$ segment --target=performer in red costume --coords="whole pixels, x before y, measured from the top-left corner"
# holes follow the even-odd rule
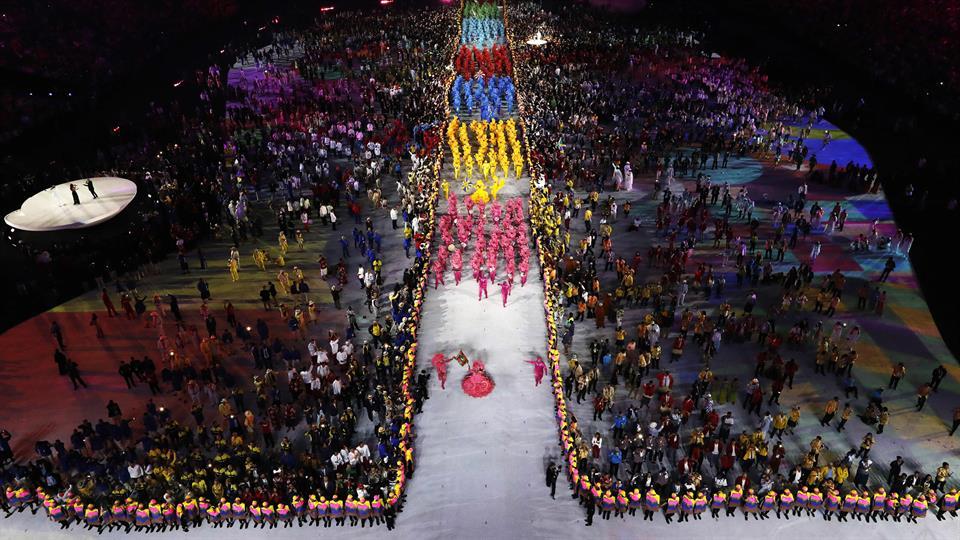
[[[541,357],[537,357],[537,360],[528,360],[527,363],[534,365],[535,386],[539,386],[547,370],[547,366]]]
[[[445,384],[447,377],[447,363],[450,361],[444,355],[438,353],[433,356],[432,363],[437,372],[438,378],[441,384],[441,389],[445,389]]]
[[[483,362],[479,360],[475,360],[467,376],[463,379],[462,384],[463,391],[470,396],[477,398],[485,397],[491,393],[495,385],[492,379],[486,374]]]

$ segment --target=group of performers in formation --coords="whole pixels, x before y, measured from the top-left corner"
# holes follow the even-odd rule
[[[34,513],[43,508],[50,519],[65,529],[74,523],[99,532],[115,530],[146,532],[159,532],[179,529],[185,531],[205,523],[215,527],[232,527],[236,524],[241,529],[252,526],[262,528],[291,527],[295,524],[321,525],[325,527],[350,525],[371,526],[393,521],[395,512],[393,508],[399,499],[399,491],[394,491],[387,502],[376,495],[369,500],[364,497],[356,499],[351,495],[344,500],[334,497],[329,499],[313,494],[306,498],[294,495],[289,503],[267,501],[253,501],[246,505],[239,497],[232,501],[222,498],[217,502],[188,494],[183,501],[176,501],[171,498],[161,501],[137,502],[130,498],[114,501],[112,505],[99,507],[91,503],[85,504],[79,496],[51,496],[41,487],[31,490],[22,487],[7,487],[0,500],[0,507],[7,515],[28,510]]]
[[[460,78],[469,81],[476,78],[478,72],[481,78],[509,74],[513,68],[505,45],[496,44],[489,48],[478,49],[463,44],[454,60],[454,67]]]
[[[590,517],[597,511],[602,518],[634,516],[638,509],[642,511],[643,519],[652,521],[657,513],[662,513],[666,522],[671,523],[676,516],[678,522],[702,519],[702,514],[709,510],[712,518],[735,517],[738,511],[745,519],[765,520],[773,513],[777,518],[786,519],[803,516],[814,517],[818,515],[827,521],[846,522],[852,517],[859,521],[871,521],[918,522],[932,512],[940,520],[946,519],[946,514],[956,518],[960,493],[954,488],[939,497],[934,491],[914,497],[909,494],[887,493],[882,486],[873,491],[852,489],[844,495],[837,489],[802,486],[795,494],[789,487],[778,493],[772,490],[762,494],[738,484],[729,490],[716,490],[711,494],[700,491],[672,492],[664,496],[652,487],[643,494],[638,487],[630,491],[615,488],[601,491],[596,481],[591,486],[585,475],[575,486],[574,498],[579,496],[582,504],[587,505]]]
[[[479,121],[473,120],[468,123],[460,121],[457,117],[453,117],[447,127],[447,143],[450,150],[454,179],[461,182],[463,189],[469,189],[473,185],[473,202],[485,203],[496,199],[498,193],[504,186],[512,165],[517,180],[521,177],[524,168],[523,157],[518,139],[516,122],[512,118],[505,121]],[[476,166],[483,177],[473,183]],[[444,198],[449,197],[449,184],[444,181]],[[472,147],[469,132],[473,134],[477,147],[475,151]]]
[[[445,284],[444,276],[448,268],[452,266],[455,285],[459,285],[462,278],[464,252],[472,238],[474,247],[470,262],[473,277],[478,285],[478,301],[489,297],[488,284],[497,282],[498,259],[502,256],[505,263],[505,278],[499,284],[504,308],[515,283],[519,280],[521,288],[526,284],[530,267],[530,251],[527,224],[524,218],[523,199],[517,198],[508,200],[504,207],[495,201],[490,204],[490,218],[492,225],[489,238],[485,232],[487,221],[486,206],[483,202],[475,203],[472,197],[465,198],[466,213],[460,214],[457,196],[452,194],[448,199],[448,212],[439,219],[439,230],[443,248],[438,250],[431,269],[434,276],[434,287]]]
[[[488,49],[496,45],[504,43],[505,37],[505,28],[502,20],[495,13],[485,12],[464,16],[461,26],[461,43],[465,45],[473,45],[484,49]]]
[[[499,16],[499,9],[493,2],[467,2],[464,7],[461,47],[454,61],[458,74],[451,85],[449,105],[453,115],[446,127],[447,145],[450,151],[454,178],[469,195],[461,199],[467,211],[462,213],[457,195],[450,193],[450,183],[445,180],[440,184],[448,205],[447,213],[441,216],[438,224],[441,243],[431,267],[435,288],[445,283],[444,276],[451,265],[455,284],[459,285],[462,279],[464,253],[473,238],[473,254],[470,260],[473,278],[478,283],[478,300],[489,298],[488,283],[497,283],[498,259],[503,256],[506,274],[499,284],[504,308],[518,276],[521,288],[526,284],[530,262],[529,239],[522,198],[510,199],[502,206],[497,200],[499,191],[504,187],[512,165],[517,181],[523,173],[524,160],[519,141],[516,121],[510,117],[514,110],[515,87],[510,76],[510,60],[504,42],[504,25]],[[487,396],[495,387],[481,360],[475,360],[461,386],[466,394],[477,398]],[[437,353],[432,360],[443,390],[446,383],[449,358]],[[546,372],[546,364],[540,359],[533,361],[538,385]],[[475,103],[479,103],[480,120],[460,121],[459,114],[473,115]],[[488,238],[486,231],[488,205],[492,227]],[[483,177],[473,182],[476,166]],[[467,365],[466,357],[460,352],[461,365]],[[471,144],[471,135],[476,144],[476,150]]]
[[[471,79],[465,79],[462,75],[458,75],[455,79],[450,92],[450,102],[452,111],[456,114],[472,115],[477,108],[482,122],[509,116],[514,110],[515,96],[515,89],[510,77],[479,77]]]

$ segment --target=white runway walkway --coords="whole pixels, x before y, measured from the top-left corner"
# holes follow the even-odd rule
[[[555,535],[555,525],[578,515],[575,504],[561,485],[557,502],[551,500],[543,478],[547,459],[559,457],[553,400],[546,377],[539,387],[534,386],[533,367],[525,361],[544,355],[545,331],[542,288],[537,277],[539,268],[531,268],[529,281],[525,287],[516,286],[504,309],[499,290],[490,285],[490,298],[477,302],[478,285],[470,276],[455,287],[449,278],[448,285],[427,293],[421,325],[418,365],[431,371],[430,360],[435,352],[453,356],[461,348],[470,359],[481,359],[497,386],[489,396],[478,399],[466,395],[459,386],[467,370],[451,362],[446,390],[441,390],[435,374],[431,381],[430,396],[416,422],[417,471],[408,488],[407,502],[400,519],[401,527],[415,524],[415,528],[433,537],[502,538],[515,535],[545,538]]]

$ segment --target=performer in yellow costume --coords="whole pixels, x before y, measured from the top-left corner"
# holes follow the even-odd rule
[[[471,197],[475,203],[487,204],[490,199],[486,186],[482,180],[477,180],[475,190]]]
[[[235,282],[239,281],[239,264],[238,260],[232,258],[228,260],[228,266],[231,276],[232,281]]]
[[[260,270],[265,271],[266,267],[267,256],[265,252],[259,248],[255,248],[253,252],[253,259],[256,265]]]
[[[513,155],[513,162],[517,178],[519,179],[521,177],[523,166],[523,159],[518,149],[517,150],[516,146]]]
[[[288,274],[285,270],[281,270],[277,276],[277,283],[281,293],[285,295],[289,294],[290,286],[290,279]]]
[[[492,200],[496,201],[498,193],[505,185],[505,178],[501,179],[495,179],[493,183],[491,184],[490,189],[490,193]]]
[[[474,162],[472,157],[470,154],[466,154],[465,160],[466,170],[465,182],[472,181],[474,169]]]

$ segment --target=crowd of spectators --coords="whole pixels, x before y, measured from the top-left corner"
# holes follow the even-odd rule
[[[853,163],[817,169],[815,158],[799,140],[788,152],[785,124],[815,124],[823,110],[806,110],[771,91],[765,77],[742,61],[703,54],[693,33],[637,31],[580,9],[541,10],[533,3],[508,7],[515,80],[532,156],[543,177],[535,179],[530,211],[544,264],[551,346],[556,343],[555,388],[567,473],[591,521],[595,508],[604,518],[642,508],[686,519],[714,504],[750,513],[794,508],[795,494],[816,492],[831,516],[833,502],[865,498],[870,512],[874,500],[893,501],[893,511],[921,517],[937,505],[939,517],[957,509],[957,490],[949,488],[950,465],[926,464],[909,473],[900,461],[886,479],[878,479],[869,453],[889,420],[882,389],[873,390],[864,405],[852,399],[844,409],[836,397],[827,404],[820,425],[827,426],[840,415],[839,432],[854,414],[875,430],[850,448],[829,449],[819,435],[796,451],[791,445],[802,407],[781,407],[780,396],[791,391],[798,370],[832,375],[855,399],[859,328],[831,322],[849,279],[840,270],[816,278],[811,266],[819,253],[819,239],[807,236],[842,230],[845,214],[838,203],[832,211],[807,198],[807,182],[825,182],[860,194],[877,189],[874,170]],[[710,174],[745,156],[809,167],[799,188],[790,185],[782,202],[771,201],[771,223],[762,222],[748,189],[711,182]],[[718,377],[711,362],[719,350],[757,341],[761,346],[753,371]],[[861,285],[859,309],[882,316],[886,297],[878,285]],[[884,241],[875,224],[864,248],[899,253],[912,242],[901,235]],[[652,207],[630,196],[635,174],[653,179]],[[756,310],[759,289],[779,286],[780,293],[762,317]],[[621,248],[644,229],[657,237],[644,253]],[[788,271],[781,255],[802,243],[813,249]],[[671,371],[671,364],[692,353],[701,361],[692,374]],[[536,48],[515,45],[540,30],[550,41]],[[938,367],[931,382],[919,388],[918,410],[944,371]],[[786,358],[808,347],[816,351],[807,364]],[[736,419],[731,408],[738,401],[757,421]],[[814,318],[803,313],[812,303]]]
[[[188,528],[203,521],[272,523],[299,518],[338,523],[392,522],[406,477],[412,475],[412,415],[426,397],[426,379],[413,374],[416,329],[436,191],[436,129],[445,114],[444,91],[454,50],[455,9],[336,13],[305,29],[278,32],[270,46],[243,53],[229,74],[214,66],[196,76],[201,105],[196,115],[176,115],[158,104],[146,123],[172,121],[184,129],[182,138],[127,153],[128,167],[156,198],[163,225],[158,232],[176,245],[181,271],[189,271],[189,261],[207,262],[193,247],[196,239],[231,240],[230,265],[238,279],[239,253],[275,219],[280,236],[279,251],[254,250],[256,265],[281,269],[262,296],[267,319],[278,314],[293,338],[280,340],[262,320],[248,321],[228,304],[225,329],[204,303],[198,325],[173,296],[156,296],[149,314],[134,285],[120,281],[122,315],[132,320],[150,319],[160,330],[161,361],[133,359],[119,369],[128,386],[146,383],[153,393],[181,393],[191,401],[189,416],[149,402],[144,414],[131,422],[114,402],[108,405],[109,420],[81,423],[66,442],[37,441],[35,460],[14,463],[3,469],[4,506],[12,511],[41,505],[64,527],[76,519],[93,528],[135,527],[139,529]],[[323,339],[313,339],[318,307],[308,300],[308,279],[301,270],[283,268],[287,242],[306,234],[334,234],[339,220],[355,225],[352,245],[341,235],[342,259],[328,267],[320,255],[320,275],[332,281],[333,309],[341,310],[340,294],[348,283],[347,264],[361,259],[359,278],[373,323],[362,329],[352,308],[347,308],[343,327],[330,327]],[[407,254],[385,264],[411,264],[392,287],[382,276],[386,245],[378,225],[393,222],[393,236],[401,233]],[[150,273],[150,252],[128,255],[137,275]],[[86,386],[74,363],[57,360],[77,388]],[[104,287],[103,302],[113,316],[112,294]],[[197,289],[209,298],[209,286],[201,278]],[[96,250],[92,260],[101,261],[110,250]],[[370,425],[357,434],[361,414]],[[167,338],[164,328],[174,325],[177,333]],[[388,214],[387,199],[396,197]]]

